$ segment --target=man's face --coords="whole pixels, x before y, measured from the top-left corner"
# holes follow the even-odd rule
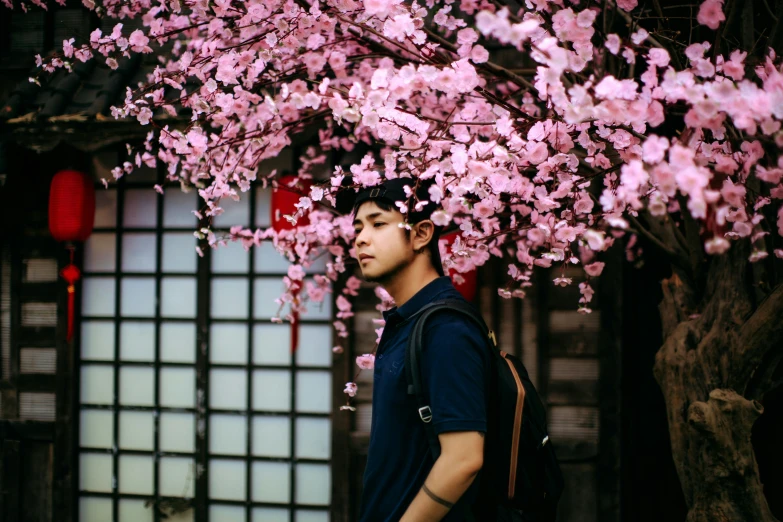
[[[359,208],[353,223],[356,234],[355,241],[356,254],[359,259],[359,265],[366,280],[382,283],[391,279],[413,260],[414,253],[410,240],[406,237],[404,229],[398,226],[404,221],[401,212],[383,210],[372,201],[368,201]]]

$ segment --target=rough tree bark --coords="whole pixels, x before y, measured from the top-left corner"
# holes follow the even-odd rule
[[[759,300],[752,267],[748,265],[748,249],[735,244],[727,254],[713,258],[704,272],[705,265],[697,263],[685,268],[675,268],[672,277],[663,282],[663,300],[659,306],[665,342],[657,354],[654,372],[666,402],[673,457],[689,510],[687,522],[776,522],[764,496],[751,441],[751,427],[764,410],[759,402],[745,397],[748,386],[765,357],[783,350],[783,284]]]

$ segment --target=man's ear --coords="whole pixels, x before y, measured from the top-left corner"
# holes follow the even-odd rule
[[[412,226],[412,231],[411,238],[413,249],[414,251],[419,252],[424,251],[433,238],[435,228],[434,223],[430,220],[423,220]]]

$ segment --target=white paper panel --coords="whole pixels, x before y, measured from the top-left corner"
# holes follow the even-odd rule
[[[195,248],[197,244],[196,239],[191,233],[164,233],[162,239],[162,272],[194,273],[197,268],[197,255]]]
[[[127,455],[121,455],[119,459],[118,486],[120,493],[143,494],[153,494],[153,460],[152,456]]]
[[[288,370],[257,370],[253,372],[253,409],[267,411],[290,411],[291,403],[291,372]],[[330,393],[330,390],[318,390],[318,393]]]
[[[57,259],[53,258],[28,258],[22,260],[22,282],[26,283],[29,282],[33,283],[44,282],[56,282],[59,276],[58,271]]]
[[[193,414],[189,413],[172,413],[164,412],[160,414],[159,434],[161,451],[182,452],[195,452],[195,418]]]
[[[214,504],[209,506],[209,514],[210,520],[224,522],[246,522],[246,515],[245,508],[241,506],[227,505],[216,505]]]
[[[266,416],[254,416],[252,428],[252,451],[254,456],[260,456],[286,458],[291,456],[291,421],[288,417]]]
[[[325,464],[296,464],[296,502],[300,504],[321,505],[327,505],[330,503],[331,491],[331,475],[329,465]]]
[[[243,248],[241,241],[233,241],[224,246],[220,246],[212,250],[212,273],[247,273],[249,270],[249,252]]]
[[[116,226],[117,200],[117,191],[113,189],[109,190],[105,189],[96,189],[96,207],[94,223],[95,228],[112,228]]]
[[[121,279],[121,315],[128,317],[154,317],[155,313],[156,296],[155,281],[153,278],[132,277],[126,277]]]
[[[211,317],[216,318],[247,318],[248,314],[249,286],[249,280],[246,278],[213,278],[211,282],[210,311]]]
[[[254,294],[253,313],[255,318],[265,319],[269,319],[273,317],[277,314],[279,307],[274,301],[282,295],[284,291],[284,286],[280,277],[267,277],[265,278],[256,278],[254,282]],[[284,312],[281,317],[285,315]]]
[[[153,511],[151,507],[149,508],[145,507],[145,500],[127,499],[119,499],[119,522],[153,522]]]
[[[209,451],[213,454],[238,455],[246,455],[247,430],[247,417],[238,415],[230,415],[212,414],[209,418]]]
[[[152,412],[121,411],[119,414],[119,446],[123,449],[141,450],[152,451],[154,448],[154,417]]]
[[[298,417],[296,420],[296,457],[300,459],[329,459],[331,455],[331,420],[327,418],[316,418]]]
[[[196,282],[195,278],[166,278],[164,277],[161,282],[161,315],[165,317],[188,318],[195,318],[196,314]]]
[[[222,369],[211,369],[209,377],[210,381],[209,394],[210,392],[209,403],[211,408],[219,409],[242,410],[246,409],[246,397],[247,375],[244,370]]]
[[[303,371],[298,371],[296,377],[296,384],[297,388],[296,401],[296,410],[302,412],[306,412],[327,413],[331,412],[331,373],[327,372]]]
[[[253,343],[253,360],[254,364],[263,365],[291,365],[290,336],[291,328],[289,324],[254,324]]]
[[[82,404],[113,404],[114,377],[113,368],[109,366],[105,366],[87,365],[83,364],[81,368],[81,375],[80,383],[81,391],[80,395]]]
[[[127,228],[154,228],[157,223],[157,201],[158,194],[150,188],[148,189],[134,189],[126,190],[124,194],[124,207],[123,226]]]
[[[250,208],[249,204],[251,195],[251,192],[239,193],[240,201],[235,201],[227,197],[221,199],[219,205],[224,211],[221,215],[217,216],[214,220],[214,228],[228,228],[237,225],[249,226]]]
[[[114,360],[114,338],[115,326],[113,322],[103,321],[83,321],[81,325],[81,356],[82,360]]]
[[[197,193],[192,190],[187,193],[178,188],[166,188],[163,200],[164,204],[163,215],[163,223],[165,227],[178,228],[195,228],[197,225],[197,219],[192,212],[196,208],[198,197]]]
[[[161,340],[161,360],[165,362],[172,362],[195,363],[196,357],[196,326],[192,323],[185,323],[163,322],[161,326],[160,336]]]
[[[19,420],[25,420],[54,422],[56,417],[56,397],[54,393],[31,392],[19,392],[18,398],[19,400]]]
[[[323,249],[318,252],[312,254],[310,259],[312,263],[306,269],[306,274],[313,274],[326,273],[327,263],[331,261],[331,255]]]
[[[93,233],[85,243],[84,248],[84,272],[114,272],[116,269],[116,235],[113,233]]]
[[[79,522],[110,521],[112,518],[112,500],[109,498],[85,497],[79,498]]]
[[[115,316],[115,282],[114,278],[108,277],[85,277],[82,281],[82,316],[111,317]]]
[[[79,457],[80,461],[79,480],[79,486],[81,491],[104,492],[111,492],[112,482],[112,459],[111,455],[83,453]]]
[[[330,522],[330,515],[328,511],[299,510],[295,512],[294,522]]]
[[[322,367],[327,367],[331,366],[332,358],[332,327],[329,325],[312,325],[305,324],[300,325],[299,340],[296,356],[297,364],[301,366]]]
[[[154,233],[125,233],[122,237],[122,270],[125,272],[155,272],[156,268],[156,255],[157,251],[156,236]]]
[[[188,368],[162,368],[160,371],[160,406],[192,408],[195,404],[195,370]]]
[[[125,321],[120,324],[120,357],[123,360],[140,361],[154,361],[155,351],[155,324],[151,322]]]
[[[154,406],[154,390],[155,372],[154,368],[132,367],[121,367],[119,371],[120,376],[119,391],[119,401],[120,405],[127,406],[131,405],[138,406]]]
[[[192,498],[194,494],[195,473],[193,459],[181,457],[160,457],[160,495]]]
[[[273,508],[254,508],[252,512],[252,522],[289,522],[289,512],[287,509]]]
[[[254,284],[254,317],[260,319],[268,319],[274,317],[277,313],[280,306],[273,301],[281,296],[284,291],[284,286],[280,277],[260,277],[255,279]],[[320,303],[308,302],[306,307],[307,311],[302,314],[302,319],[321,320],[330,320],[332,316],[331,294],[327,294],[323,302]],[[280,317],[284,317],[290,307],[286,306],[280,314]],[[313,282],[309,278],[304,281],[308,281]]]
[[[209,462],[209,496],[213,499],[238,500],[245,500],[246,484],[246,462],[239,460],[227,460],[211,459]]]
[[[291,464],[282,462],[268,462],[258,461],[252,463],[252,500],[258,502],[288,503],[291,499],[290,482]]]
[[[210,361],[215,364],[246,364],[248,361],[248,341],[249,331],[247,323],[213,323],[210,327]]]
[[[256,273],[279,274],[286,274],[290,263],[287,258],[277,251],[271,241],[264,241],[256,248],[254,262],[254,270]]]
[[[259,227],[269,227],[271,224],[271,189],[265,189],[262,187],[257,187],[255,190],[256,198],[255,221],[255,225]]]
[[[97,410],[81,410],[80,415],[79,435],[81,447],[100,448],[111,448],[113,444],[113,415],[111,411]]]

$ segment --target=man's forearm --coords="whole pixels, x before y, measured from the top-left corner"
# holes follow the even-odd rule
[[[470,466],[461,459],[451,459],[447,456],[442,455],[434,464],[423,486],[402,517],[401,522],[437,522],[442,519],[465,492],[475,479],[478,472],[474,466]]]

